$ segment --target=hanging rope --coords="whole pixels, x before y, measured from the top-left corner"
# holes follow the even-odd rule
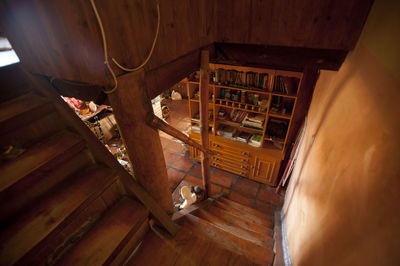
[[[160,22],[160,13],[159,0],[156,0],[157,4],[157,12],[158,18],[156,32],[150,51],[144,62],[137,67],[132,68],[128,68],[123,66],[115,59],[108,55],[107,43],[106,36],[101,18],[99,14],[96,6],[94,0],[89,0],[96,17],[101,33],[103,43],[104,59],[104,63],[112,76],[114,83],[114,87],[110,90],[103,90],[107,94],[111,94],[117,90],[118,84],[117,78],[115,74],[110,65],[109,59],[118,67],[124,71],[129,72],[136,72],[142,69],[147,63],[151,57],[153,53],[158,36],[159,32]]]

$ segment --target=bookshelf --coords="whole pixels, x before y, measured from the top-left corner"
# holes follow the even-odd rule
[[[210,63],[211,74],[210,78],[209,111],[209,137],[211,149],[218,153],[210,159],[212,166],[270,185],[276,185],[280,165],[284,156],[300,90],[303,73],[279,70],[219,64]],[[187,84],[189,107],[189,112],[191,119],[191,126],[190,137],[198,141],[200,140],[199,103],[199,81],[195,78],[188,78]],[[192,159],[200,161],[200,152],[193,148],[189,147]]]

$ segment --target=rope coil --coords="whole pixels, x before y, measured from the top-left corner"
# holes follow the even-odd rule
[[[118,83],[117,78],[110,64],[109,59],[118,67],[122,70],[128,72],[137,72],[143,68],[148,62],[152,55],[158,38],[160,25],[160,13],[159,0],[157,0],[157,14],[158,18],[156,31],[152,46],[147,57],[146,58],[143,63],[136,67],[132,68],[128,68],[123,66],[114,58],[108,55],[107,43],[106,36],[101,18],[99,14],[96,6],[94,0],[89,0],[96,17],[101,33],[103,43],[104,59],[104,63],[112,76],[114,83],[114,87],[110,90],[104,90],[104,93],[110,94],[116,91],[118,87]]]

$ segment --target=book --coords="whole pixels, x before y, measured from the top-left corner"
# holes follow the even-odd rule
[[[226,137],[228,138],[232,138],[236,130],[234,127],[223,125],[221,125],[216,132],[217,134],[217,135]]]
[[[250,145],[256,147],[260,147],[262,143],[262,136],[259,134],[253,134],[248,143]]]
[[[240,142],[247,143],[251,137],[252,135],[250,133],[244,132],[240,132],[234,139]]]

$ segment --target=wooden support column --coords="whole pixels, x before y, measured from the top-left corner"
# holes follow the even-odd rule
[[[172,195],[169,189],[168,177],[160,138],[157,130],[149,126],[146,122],[146,117],[149,112],[153,112],[150,100],[147,95],[147,90],[145,84],[144,72],[126,75],[118,79],[118,87],[116,91],[108,96],[123,140],[129,157],[133,166],[135,177],[141,184],[145,188],[167,213],[172,214],[173,210]]]
[[[201,53],[200,79],[200,123],[201,143],[204,150],[209,150],[209,122],[208,118],[209,100],[209,81],[210,77],[209,62],[209,51],[204,49]],[[210,192],[210,172],[209,157],[207,153],[203,152],[201,154],[202,180],[205,191],[206,198],[208,197]]]

